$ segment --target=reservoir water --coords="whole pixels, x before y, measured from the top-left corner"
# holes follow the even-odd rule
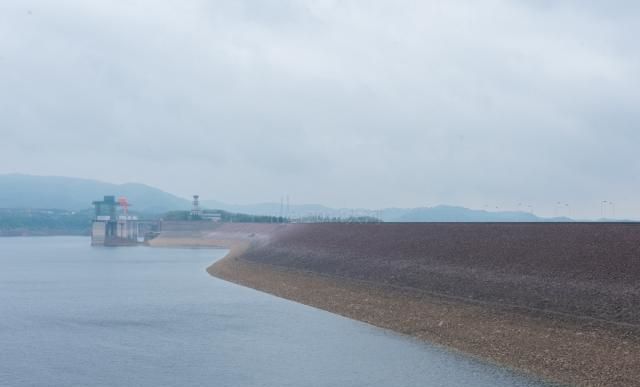
[[[235,386],[274,386],[407,386],[462,387],[541,386],[545,384],[495,366],[355,321],[213,278],[204,271],[206,267],[226,254],[225,250],[136,248],[91,248],[86,237],[44,237],[40,238],[0,238],[0,386],[20,387],[123,386]]]

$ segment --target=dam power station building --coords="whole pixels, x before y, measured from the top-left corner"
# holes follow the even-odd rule
[[[139,243],[139,222],[137,216],[131,216],[128,212],[129,204],[126,198],[121,197],[116,201],[115,196],[104,196],[103,201],[95,201],[92,203],[95,209],[95,213],[91,229],[91,244],[97,246],[118,246],[135,245]]]

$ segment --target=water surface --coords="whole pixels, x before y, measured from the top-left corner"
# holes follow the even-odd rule
[[[213,278],[204,271],[207,266],[224,255],[227,251],[202,249],[91,248],[87,238],[69,237],[0,238],[0,385],[13,387],[126,386],[225,386],[244,387],[261,386],[379,386],[464,387],[539,386],[543,384],[512,372],[358,322]]]

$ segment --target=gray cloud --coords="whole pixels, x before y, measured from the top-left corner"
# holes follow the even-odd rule
[[[207,1],[161,2],[57,1],[5,1],[0,4],[0,171],[91,177],[116,182],[141,181],[185,196],[198,191],[202,196],[233,202],[276,200],[287,193],[297,202],[320,202],[336,206],[420,206],[446,202],[480,208],[486,203],[512,209],[519,202],[532,203],[541,214],[551,214],[557,201],[570,202],[578,215],[599,216],[599,200],[617,201],[619,212],[640,218],[640,204],[636,204],[640,163],[635,153],[640,140],[638,102],[640,72],[637,44],[639,10],[635,3],[504,1],[475,2],[469,1]]]

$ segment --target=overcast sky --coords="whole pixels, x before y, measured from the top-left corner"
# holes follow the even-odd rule
[[[640,3],[635,1],[525,0],[501,1],[259,0],[199,1],[1,0],[0,5],[0,173],[13,172],[84,177],[118,183],[130,181],[146,183],[185,197],[191,194],[233,203],[276,201],[288,194],[293,204],[313,202],[339,207],[415,207],[446,203],[478,208],[518,209],[518,203],[529,204],[540,214],[552,216],[557,203],[569,203],[573,216],[599,216],[601,200],[616,201],[616,215],[640,217],[640,42]]]

